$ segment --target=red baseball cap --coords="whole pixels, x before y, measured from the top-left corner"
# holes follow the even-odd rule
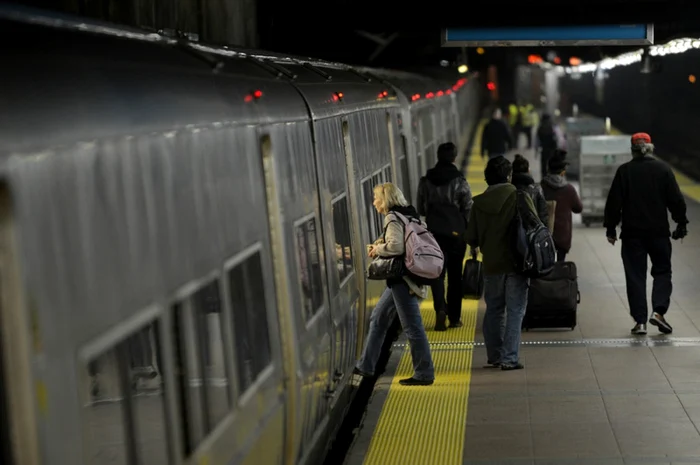
[[[633,145],[643,143],[649,144],[651,143],[651,139],[649,135],[646,133],[639,132],[641,133],[635,133],[631,138],[631,142]]]

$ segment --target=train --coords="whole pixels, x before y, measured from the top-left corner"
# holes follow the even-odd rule
[[[194,42],[147,31],[4,5],[0,9],[0,46],[3,58],[0,123],[0,374],[1,443],[3,463],[27,465],[133,465],[316,464],[323,458],[348,409],[359,381],[351,372],[364,344],[369,316],[384,284],[366,280],[365,246],[381,233],[381,219],[371,206],[373,185],[392,181],[414,200],[419,178],[436,160],[437,145],[452,140],[463,150],[482,113],[484,87],[477,73],[447,79]]]

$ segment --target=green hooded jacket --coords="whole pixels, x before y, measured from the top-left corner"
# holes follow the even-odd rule
[[[515,272],[514,262],[511,250],[510,226],[515,213],[516,199],[516,187],[509,183],[503,183],[490,186],[481,194],[474,197],[467,232],[467,242],[472,247],[479,247],[483,257],[483,273],[489,275],[511,273]],[[527,206],[536,214],[532,200],[526,195]]]

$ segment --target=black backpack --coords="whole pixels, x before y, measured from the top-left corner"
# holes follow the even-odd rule
[[[549,230],[531,210],[527,204],[525,192],[518,190],[516,194],[516,206],[514,215],[511,225],[511,249],[514,260],[516,272],[531,278],[537,278],[547,275],[553,269],[555,261],[555,248],[553,239]]]

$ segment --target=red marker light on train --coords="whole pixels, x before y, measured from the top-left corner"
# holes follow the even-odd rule
[[[437,92],[437,96],[439,97],[444,95],[444,92],[441,90]]]
[[[432,92],[430,92],[426,94],[426,98],[428,98],[429,99],[434,97],[434,93]]]
[[[343,97],[343,93],[341,92],[335,92],[333,96],[333,101],[337,102],[338,101],[342,101]]]
[[[496,88],[496,87],[495,83],[491,82],[488,82],[487,87],[490,91],[494,91]]]
[[[260,90],[256,90],[248,94],[244,97],[244,102],[248,103],[254,100],[260,99],[264,93]]]
[[[449,88],[446,92],[447,95],[450,95],[452,92],[451,88],[450,90]]]

